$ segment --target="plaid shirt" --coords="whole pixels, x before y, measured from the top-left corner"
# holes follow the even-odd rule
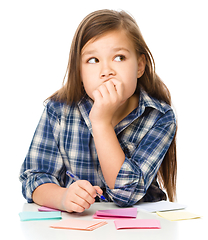
[[[125,154],[125,160],[117,176],[114,189],[110,189],[107,185],[103,176],[94,144],[91,124],[89,114],[93,104],[92,100],[85,95],[78,104],[67,105],[63,103],[53,101],[49,101],[46,106],[36,130],[27,155],[22,165],[20,176],[20,180],[22,183],[22,191],[24,196],[28,202],[33,202],[32,198],[32,194],[35,189],[42,184],[47,183],[54,183],[62,187],[67,187],[73,182],[66,174],[67,169],[83,180],[87,180],[93,185],[98,185],[105,190],[105,196],[120,206],[129,206],[134,204],[139,201],[157,201],[165,198],[163,193],[156,181],[156,174],[169,147],[173,139],[176,128],[176,122],[174,113],[170,106],[149,96],[145,91],[140,92],[139,106],[133,111],[115,127],[115,132],[121,147]]]

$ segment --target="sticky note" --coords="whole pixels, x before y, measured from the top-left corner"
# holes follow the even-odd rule
[[[128,220],[116,220],[114,221],[116,229],[118,230],[121,229],[159,229],[161,228],[160,223],[160,221],[155,219],[130,219]]]
[[[169,211],[167,212],[157,212],[157,215],[171,221],[176,221],[183,220],[194,219],[202,217],[196,214],[185,211]]]
[[[43,206],[42,206],[38,208],[38,211],[49,212],[56,211],[60,211],[60,210],[47,207]]]
[[[108,223],[106,221],[94,220],[89,220],[71,219],[66,219],[62,221],[60,221],[50,226],[51,228],[64,229],[81,230],[87,231],[91,231],[104,225]]]
[[[25,221],[40,220],[45,220],[58,219],[62,219],[61,213],[60,211],[58,212],[23,212],[19,213],[20,219],[21,221]]]
[[[102,210],[96,211],[96,212],[93,216],[93,218],[104,218],[108,219],[113,218],[136,218],[137,216],[137,208],[117,208],[119,209]]]
[[[167,211],[183,209],[187,207],[186,205],[173,202],[166,201],[162,200],[163,201],[153,202],[145,202],[139,203],[133,206],[140,210],[143,210],[149,212],[156,212]]]

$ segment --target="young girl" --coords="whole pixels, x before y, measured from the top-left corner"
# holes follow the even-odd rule
[[[165,189],[171,202],[175,199],[176,191],[176,145],[175,141],[176,129],[176,120],[171,106],[171,99],[168,89],[155,73],[153,57],[144,40],[134,19],[123,11],[100,10],[89,14],[80,24],[75,34],[71,48],[67,72],[67,81],[64,86],[50,97],[40,120],[27,155],[21,169],[20,178],[23,194],[27,201],[70,212],[82,212],[95,202],[97,193],[102,194],[109,200],[120,206],[129,206],[144,201],[157,201],[166,199],[166,195],[161,189]],[[74,181],[65,174],[68,169],[81,180]],[[156,182],[158,177],[160,185]]]

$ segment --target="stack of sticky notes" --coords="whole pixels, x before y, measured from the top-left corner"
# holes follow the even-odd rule
[[[48,212],[61,211],[57,209],[56,209],[43,206],[42,206],[38,208],[38,211],[44,212]]]
[[[66,219],[55,223],[50,226],[51,228],[62,229],[80,230],[91,231],[100,227],[106,224],[107,224],[107,222],[99,220],[88,220],[70,219]],[[61,212],[59,210],[42,206],[43,207],[38,208],[38,212],[23,212],[19,213],[20,219],[22,221],[44,220],[49,220],[62,219]]]
[[[118,230],[121,229],[159,229],[161,228],[160,223],[160,221],[155,219],[130,219],[128,220],[116,220],[114,221],[116,229]]]
[[[185,211],[167,211],[165,212],[157,212],[157,215],[170,221],[173,221],[186,220],[199,218],[202,217],[196,214]]]
[[[20,219],[21,221],[25,221],[42,220],[47,220],[62,219],[61,212],[59,211],[55,211],[57,212],[23,212],[19,213]]]
[[[93,216],[93,218],[98,219],[125,219],[136,218],[137,216],[137,208],[117,208],[119,209],[102,210],[96,211],[96,212]]]
[[[122,229],[159,229],[161,228],[159,220],[151,219],[136,219],[137,215],[137,208],[117,208],[119,209],[102,210],[96,211],[96,212],[93,216],[93,218],[100,219],[105,219],[110,220],[110,219],[114,220],[114,223],[117,230]]]
[[[62,221],[60,221],[50,226],[52,228],[63,229],[80,230],[91,231],[96,229],[106,224],[107,224],[107,222],[98,220],[89,220],[71,219],[66,219]]]

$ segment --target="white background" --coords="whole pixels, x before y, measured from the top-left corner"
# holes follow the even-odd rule
[[[178,120],[178,134],[177,138],[178,158],[178,202],[193,206],[197,213],[202,213],[206,205],[207,188],[206,183],[208,157],[207,152],[207,138],[208,134],[207,125],[207,96],[208,78],[207,74],[208,36],[208,28],[207,1],[188,1],[182,0],[176,1],[146,0],[126,1],[116,0],[94,1],[38,0],[12,0],[1,0],[0,5],[0,109],[1,162],[0,187],[1,196],[0,201],[4,204],[20,211],[22,205],[25,201],[21,194],[21,185],[18,179],[19,170],[27,152],[34,132],[44,107],[42,102],[54,92],[61,87],[67,65],[69,52],[72,38],[79,23],[86,15],[95,10],[106,8],[118,10],[123,9],[134,16],[153,55],[156,63],[156,71],[170,89]]]

